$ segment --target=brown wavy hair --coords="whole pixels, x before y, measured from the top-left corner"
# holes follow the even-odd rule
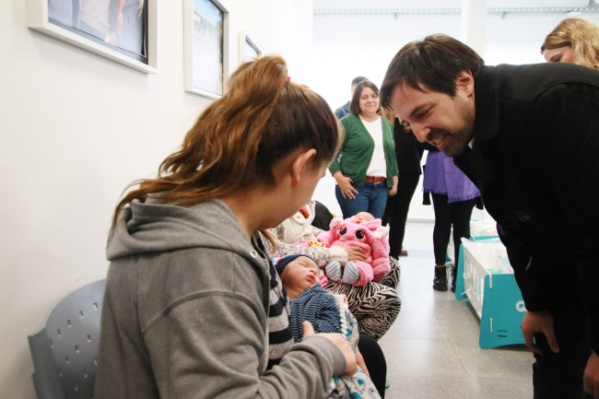
[[[121,209],[134,198],[142,198],[150,194],[159,194],[162,202],[188,206],[210,199],[219,198],[259,185],[274,186],[275,182],[272,170],[279,162],[298,149],[317,149],[312,164],[315,168],[329,162],[337,151],[342,139],[338,123],[326,101],[320,96],[308,88],[290,81],[285,61],[280,56],[265,56],[243,64],[231,75],[226,93],[204,110],[186,136],[180,149],[166,158],[159,167],[158,177],[136,181],[129,186],[130,191],[125,194],[116,207],[113,219],[113,227]]]
[[[574,55],[574,63],[580,65],[596,69],[599,69],[599,26],[591,22],[581,18],[566,18],[559,23],[546,37],[541,47],[541,54],[547,49],[554,49],[567,46],[572,48]]]

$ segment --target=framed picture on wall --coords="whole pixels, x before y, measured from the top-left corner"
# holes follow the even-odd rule
[[[212,98],[219,98],[223,93],[227,74],[228,56],[228,12],[218,0],[184,0],[185,58],[185,90],[189,92]]]
[[[240,32],[239,53],[239,60],[240,64],[244,62],[252,60],[260,56],[262,53],[254,42],[250,38],[245,32]]]
[[[157,73],[156,0],[28,0],[28,27],[86,50],[147,73]]]

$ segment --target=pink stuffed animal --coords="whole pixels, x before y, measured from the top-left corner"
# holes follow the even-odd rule
[[[360,223],[351,222],[351,218],[343,220],[341,217],[334,217],[330,224],[330,230],[319,234],[317,238],[328,247],[341,246],[357,246],[363,249],[366,257],[365,261],[361,261],[353,262],[357,269],[356,278],[352,278],[354,286],[364,286],[371,281],[380,282],[390,270],[389,255],[389,245],[387,239],[388,229],[382,226],[380,218]],[[353,268],[352,262],[348,262],[343,273],[348,273],[348,268]],[[347,281],[347,278],[340,279],[338,275],[334,280],[341,281]]]

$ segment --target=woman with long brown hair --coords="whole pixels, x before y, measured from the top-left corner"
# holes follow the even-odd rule
[[[307,323],[302,343],[293,344],[291,339],[281,339],[269,347],[269,333],[276,327],[285,330],[288,314],[284,305],[274,316],[270,303],[286,304],[280,280],[266,258],[262,232],[292,215],[310,199],[315,187],[338,148],[341,138],[334,115],[324,100],[309,89],[289,81],[284,60],[276,56],[268,56],[242,65],[230,78],[228,91],[205,110],[185,138],[180,150],[167,157],[160,166],[158,177],[139,181],[117,205],[106,254],[110,262],[103,311],[95,397],[99,399],[126,398],[159,398],[326,397],[329,392],[329,382],[334,375],[351,374],[356,370],[355,356],[340,334],[315,334]]]

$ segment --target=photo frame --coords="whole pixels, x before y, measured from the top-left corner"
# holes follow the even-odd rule
[[[262,54],[261,50],[258,47],[250,38],[245,32],[240,32],[239,43],[239,62],[240,64],[247,61],[250,61],[258,57]]]
[[[157,73],[157,0],[128,0],[119,2],[106,0],[90,2],[84,2],[80,0],[28,0],[28,24],[29,28],[40,32],[143,72],[148,73]]]
[[[185,91],[215,99],[220,98],[224,92],[228,70],[229,13],[219,0],[184,0],[185,80]]]

